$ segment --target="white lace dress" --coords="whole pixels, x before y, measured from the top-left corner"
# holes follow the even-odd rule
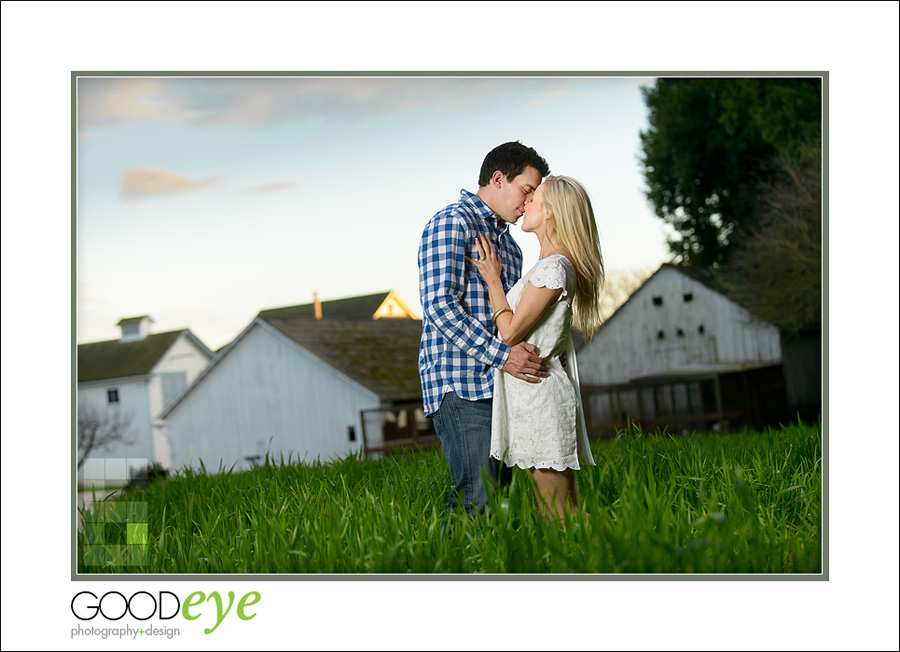
[[[506,463],[524,468],[580,469],[582,465],[595,465],[589,446],[583,414],[574,348],[570,334],[575,283],[575,271],[570,261],[562,255],[553,255],[540,260],[510,290],[507,297],[510,307],[515,310],[529,282],[538,287],[564,288],[557,302],[548,307],[525,337],[525,341],[535,345],[540,356],[544,358],[550,376],[537,385],[501,372],[496,373],[493,399],[491,456]],[[566,366],[560,361],[561,354],[566,358]]]

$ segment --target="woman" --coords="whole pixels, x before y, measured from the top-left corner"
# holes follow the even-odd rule
[[[496,374],[492,418],[492,456],[511,466],[530,469],[542,507],[551,518],[563,518],[566,513],[574,514],[577,508],[576,486],[573,471],[594,463],[588,443],[580,397],[574,349],[569,331],[572,324],[589,339],[600,326],[599,296],[604,280],[604,268],[598,233],[588,194],[578,181],[565,176],[549,176],[537,189],[526,207],[521,229],[536,234],[541,246],[539,260],[506,295],[500,279],[501,262],[489,242],[479,237],[477,245],[480,260],[467,259],[477,268],[488,287],[494,322],[503,341],[510,347],[523,340],[535,345],[546,362],[549,376],[537,385],[503,374]]]

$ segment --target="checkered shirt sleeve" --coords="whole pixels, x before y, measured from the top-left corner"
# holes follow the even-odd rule
[[[423,307],[423,331],[419,353],[419,369],[421,377],[425,415],[431,415],[437,410],[445,393],[452,391],[465,400],[477,400],[492,397],[494,372],[505,364],[510,350],[499,338],[491,321],[491,308],[487,289],[475,267],[465,262],[465,256],[477,258],[476,239],[479,234],[491,240],[503,260],[502,280],[506,291],[521,276],[522,255],[506,224],[498,234],[495,227],[497,219],[478,197],[463,190],[460,201],[449,206],[435,215],[425,228],[418,253],[420,299]]]

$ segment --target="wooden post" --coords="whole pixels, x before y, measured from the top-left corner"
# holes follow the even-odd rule
[[[362,426],[362,445],[363,455],[366,456],[368,455],[368,447],[366,431],[366,424],[365,411],[361,409],[360,413],[360,417]]]
[[[639,386],[636,388],[637,398],[638,411],[637,418],[638,422],[643,421],[643,388]]]
[[[714,384],[716,399],[716,410],[720,417],[718,420],[720,431],[722,433],[724,426],[723,420],[721,417],[723,410],[719,373],[714,376]]]

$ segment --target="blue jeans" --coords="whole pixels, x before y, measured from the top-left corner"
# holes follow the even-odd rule
[[[447,508],[448,513],[453,512],[460,501],[467,514],[471,516],[483,511],[488,501],[488,491],[483,480],[483,474],[494,490],[499,477],[500,484],[507,484],[512,472],[497,460],[490,457],[492,400],[466,401],[451,392],[444,395],[439,409],[433,416],[434,427],[440,437],[444,454],[449,466],[454,485],[450,492]]]

